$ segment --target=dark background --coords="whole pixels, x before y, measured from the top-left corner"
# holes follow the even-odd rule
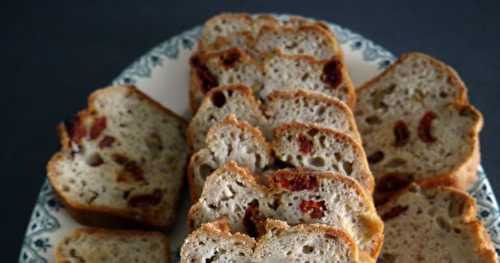
[[[481,136],[483,164],[495,189],[500,189],[500,181],[496,172],[500,168],[499,139],[500,124],[498,120],[500,91],[498,84],[500,80],[500,10],[498,1],[386,1],[284,1],[256,0],[198,1],[185,0],[176,2],[158,1],[22,1],[2,4],[2,31],[0,44],[2,53],[1,90],[1,111],[4,115],[1,125],[0,163],[3,184],[0,197],[2,226],[1,243],[3,262],[16,262],[27,222],[45,174],[45,163],[58,146],[54,125],[70,116],[85,105],[87,95],[93,90],[108,84],[125,67],[150,48],[174,35],[201,23],[212,15],[222,11],[273,12],[300,14],[335,22],[363,35],[398,55],[404,52],[416,50],[434,55],[456,68],[469,88],[470,99],[485,115],[485,126]]]

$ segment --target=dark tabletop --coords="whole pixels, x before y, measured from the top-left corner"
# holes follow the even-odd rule
[[[2,262],[16,262],[26,225],[44,177],[46,160],[58,149],[55,125],[85,106],[87,95],[93,90],[108,84],[122,69],[150,48],[174,35],[201,23],[212,15],[222,11],[273,12],[300,14],[335,22],[360,33],[398,55],[404,52],[418,50],[435,56],[455,67],[469,88],[470,100],[484,113],[485,125],[481,135],[482,161],[494,188],[500,189],[500,180],[497,176],[500,166],[499,141],[500,88],[500,8],[499,1],[410,1],[344,1],[280,1],[262,0],[240,1],[236,0],[220,1],[209,0],[201,1],[171,1],[19,1],[3,5],[2,25],[7,26],[0,41],[3,53],[1,109],[6,119],[2,122],[0,152],[3,186],[1,190],[2,231],[1,238]]]

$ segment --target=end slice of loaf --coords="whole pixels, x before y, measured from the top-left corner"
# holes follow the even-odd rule
[[[472,106],[468,105],[465,87],[456,72],[446,65],[426,55],[415,53],[410,53],[403,56],[383,73],[360,88],[358,95],[358,106],[355,112],[357,123],[370,164],[371,169],[377,179],[377,191],[383,194],[405,186],[414,181],[421,182],[426,181],[432,184],[445,184],[464,189],[474,181],[479,160],[479,134],[483,122],[481,114]]]
[[[383,235],[383,224],[376,211],[371,198],[359,184],[351,178],[328,172],[316,172],[300,170],[280,170],[270,175],[267,179],[269,183],[268,187],[258,184],[248,170],[241,168],[234,162],[230,162],[217,170],[207,178],[202,194],[197,203],[192,206],[188,215],[190,227],[194,229],[205,223],[225,217],[233,230],[247,233],[253,236],[258,235],[262,222],[266,218],[280,219],[292,225],[317,223],[329,225],[341,229],[350,235],[364,256],[376,258],[382,245]]]
[[[446,187],[424,187],[414,184],[399,193],[388,202],[378,209],[385,222],[385,232],[384,244],[380,258],[381,262],[426,262],[430,263],[447,262],[465,262],[469,263],[476,262],[496,262],[496,253],[483,225],[476,217],[476,208],[474,199],[464,192]]]
[[[347,134],[360,142],[361,140],[353,114],[348,106],[340,100],[331,97],[302,90],[296,90],[294,91],[274,91],[268,97],[265,106],[265,114],[268,118],[268,122],[270,129],[274,129],[283,124],[295,122],[310,124],[316,124],[320,126],[334,129]]]
[[[231,85],[229,86],[223,86],[213,89],[207,94],[198,110],[191,120],[189,124],[187,135],[188,143],[193,151],[197,151],[201,149],[205,146],[206,136],[210,127],[219,122],[232,113],[237,119],[248,122],[252,126],[261,128],[264,133],[267,121],[260,109],[260,102],[254,98],[252,91],[248,87],[240,85]]]
[[[82,228],[75,230],[63,239],[59,244],[55,250],[55,259],[57,263],[78,263],[82,262],[101,263],[149,263],[153,262],[164,263],[170,262],[169,244],[167,238],[162,234],[158,232],[129,231],[119,230],[112,230],[93,228]]]
[[[195,203],[201,193],[205,180],[208,175],[227,162],[231,160],[248,169],[252,172],[260,173],[265,168],[273,162],[273,156],[271,151],[271,147],[259,129],[253,127],[246,122],[237,120],[234,114],[230,114],[221,122],[211,127],[207,133],[206,142],[206,147],[192,155],[188,168],[188,177],[192,199]]]
[[[227,224],[220,221],[205,224],[189,235],[181,249],[181,263],[194,262],[293,262],[331,262],[335,263],[362,262],[375,262],[370,259],[363,259],[359,256],[357,247],[348,234],[338,229],[324,225],[317,224],[290,226],[283,222],[274,220],[267,220],[265,224],[266,232],[258,241],[239,233],[232,234]]]
[[[373,193],[374,184],[374,180],[368,165],[365,153],[360,143],[348,135],[333,129],[321,127],[317,125],[298,123],[289,123],[280,126],[274,130],[272,145],[276,158],[297,168],[304,168],[317,171],[330,171],[337,172],[342,175],[350,177],[358,181],[369,193]]]
[[[48,164],[48,178],[53,188],[71,210],[83,216],[76,218],[85,223],[98,225],[107,224],[106,218],[118,218],[151,226],[164,227],[170,225],[175,217],[178,198],[180,193],[188,155],[188,149],[185,138],[186,124],[184,120],[132,86],[115,86],[96,91],[89,97],[88,108],[80,113],[72,120],[59,125],[62,149],[52,157]]]

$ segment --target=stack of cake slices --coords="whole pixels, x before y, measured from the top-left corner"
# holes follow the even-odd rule
[[[192,206],[189,210],[187,223],[191,231],[180,251],[180,262],[496,262],[496,254],[481,222],[477,219],[474,199],[464,192],[474,181],[479,161],[479,135],[482,125],[482,116],[468,101],[465,87],[456,72],[442,62],[421,53],[405,54],[385,71],[356,90],[350,78],[341,48],[329,26],[322,22],[299,17],[277,19],[273,16],[227,13],[210,18],[202,29],[197,50],[190,57],[189,103],[193,116],[189,124],[133,87],[112,87],[97,91],[89,97],[89,107],[70,121],[60,125],[62,149],[48,163],[48,176],[53,188],[80,222],[94,227],[133,228],[137,230],[105,230],[101,228],[84,228],[69,234],[56,249],[57,262],[168,262],[168,242],[163,234],[150,231],[167,229],[175,218],[184,175],[187,175]]]

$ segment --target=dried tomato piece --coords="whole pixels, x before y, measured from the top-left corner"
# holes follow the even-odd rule
[[[384,152],[380,151],[376,151],[368,156],[368,162],[371,164],[375,164],[383,160],[384,156]]]
[[[337,60],[338,59],[333,58],[324,65],[323,70],[321,77],[322,81],[327,84],[333,89],[337,88],[337,87],[342,81],[341,63]]]
[[[72,119],[74,120],[66,121],[65,120],[64,125],[67,131],[70,140],[77,144],[80,144],[81,140],[81,139],[85,137],[87,132],[82,120],[80,116],[76,116]]]
[[[299,147],[299,151],[304,154],[308,154],[311,153],[313,146],[313,142],[306,137],[305,135],[301,134],[298,138]]]
[[[214,87],[218,86],[218,81],[216,77],[212,74],[208,68],[202,61],[202,60],[199,55],[195,55],[190,59],[190,63],[191,65],[194,69],[201,83],[201,87],[203,92],[206,93]]]
[[[403,146],[408,143],[410,134],[408,128],[407,124],[404,121],[400,120],[395,123],[393,130],[395,138],[394,146],[399,147]]]
[[[257,237],[260,233],[262,233],[264,229],[263,228],[264,224],[263,223],[265,219],[260,213],[259,208],[259,202],[256,200],[252,200],[248,205],[243,218],[243,224],[248,234],[253,237]]]
[[[93,153],[87,157],[87,163],[89,166],[96,167],[102,165],[104,162],[101,156],[97,153]]]
[[[112,159],[118,164],[122,166],[123,166],[123,170],[119,172],[118,179],[116,180],[121,181],[127,181],[128,178],[132,177],[134,180],[139,181],[145,181],[144,172],[142,168],[133,160],[131,160],[127,157],[123,155],[119,154],[113,154]]]
[[[376,187],[376,191],[379,192],[392,192],[403,188],[407,186],[413,181],[413,177],[409,174],[401,173],[389,173],[383,177],[377,182]]]
[[[324,200],[320,201],[307,200],[303,200],[299,205],[299,209],[304,213],[308,213],[311,218],[316,219],[321,218],[324,216],[324,212],[326,209],[325,201]]]
[[[436,141],[437,139],[433,136],[431,132],[432,122],[437,116],[434,112],[430,111],[425,113],[420,121],[417,129],[418,133],[418,136],[423,142],[428,143],[432,143]]]
[[[312,190],[316,191],[318,189],[319,185],[318,181],[316,177],[312,175],[302,175],[298,176],[287,172],[279,172],[273,175],[272,180],[281,187],[293,191]]]
[[[107,135],[102,138],[98,145],[100,149],[107,148],[107,147],[111,147],[112,145],[116,140],[114,137]]]
[[[91,127],[89,135],[91,140],[93,140],[99,137],[99,136],[106,127],[107,125],[106,117],[100,117],[95,119],[93,124]]]
[[[129,206],[134,207],[143,207],[141,208],[148,207],[158,205],[162,200],[164,195],[163,191],[159,189],[155,189],[152,194],[144,194],[138,195],[131,197],[128,201]]]
[[[393,207],[391,210],[386,213],[381,215],[381,217],[383,221],[387,221],[392,219],[398,216],[408,210],[408,206],[398,206],[400,205]]]
[[[226,68],[230,68],[234,66],[236,62],[240,59],[240,54],[238,50],[236,49],[231,49],[227,51],[226,51],[221,58],[223,64]]]

